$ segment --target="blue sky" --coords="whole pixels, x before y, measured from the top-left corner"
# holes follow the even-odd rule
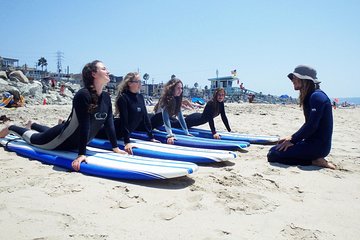
[[[48,70],[56,71],[56,52],[61,51],[64,57],[62,63],[64,71],[68,65],[71,73],[79,73],[85,63],[95,59],[102,60],[113,74],[122,75],[139,69],[141,74],[148,73],[155,83],[167,81],[173,73],[191,87],[196,81],[202,87],[209,84],[208,78],[216,77],[217,68],[220,76],[230,75],[230,71],[236,69],[241,82],[247,88],[267,94],[298,96],[285,76],[299,64],[308,64],[318,70],[318,78],[322,81],[321,88],[332,97],[360,97],[360,78],[358,73],[360,65],[360,0],[304,0],[300,1],[284,0],[244,0],[178,0],[138,0],[96,0],[65,0],[61,1],[39,0],[0,0],[1,12],[0,56],[20,59],[20,65],[27,64],[33,67],[40,57],[45,57],[49,63]]]

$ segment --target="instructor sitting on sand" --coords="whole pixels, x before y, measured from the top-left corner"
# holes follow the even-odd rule
[[[113,151],[117,153],[126,154],[126,152],[122,151],[118,148],[114,126],[111,101],[109,94],[103,91],[103,87],[110,81],[108,71],[102,62],[96,60],[86,64],[82,71],[84,87],[78,91],[74,97],[71,115],[67,121],[54,127],[50,128],[29,122],[26,128],[19,127],[14,125],[4,128],[0,133],[1,138],[5,137],[10,132],[15,133],[23,138],[27,142],[32,145],[45,149],[67,150],[78,149],[78,157],[71,163],[74,170],[79,171],[81,162],[86,162],[86,144],[93,139],[101,127],[105,124],[106,132],[113,147]],[[28,130],[30,128],[35,130]]]
[[[312,165],[334,169],[335,169],[335,165],[325,160],[325,157],[330,153],[333,128],[333,124],[332,107],[331,102],[327,95],[321,90],[319,88],[320,81],[317,80],[316,74],[317,74],[316,70],[308,66],[300,65],[295,68],[293,73],[288,74],[288,78],[292,81],[295,90],[299,90],[300,92],[299,96],[300,106],[302,106],[305,118],[305,122],[301,128],[290,137],[286,137],[280,140],[277,145],[271,148],[267,156],[269,162],[276,162],[289,165]]]

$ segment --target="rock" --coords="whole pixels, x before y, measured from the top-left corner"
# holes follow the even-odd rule
[[[5,71],[0,71],[0,81],[2,79],[7,80],[7,78],[8,80],[7,75]]]
[[[24,75],[22,71],[18,70],[16,71],[12,71],[9,75],[10,80],[15,81],[19,81],[23,83],[29,83],[29,79]]]

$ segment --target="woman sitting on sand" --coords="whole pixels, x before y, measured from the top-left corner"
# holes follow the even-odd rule
[[[305,118],[305,122],[301,128],[291,136],[281,139],[277,145],[271,148],[267,156],[269,162],[276,162],[289,165],[314,165],[328,168],[335,169],[335,165],[325,160],[325,157],[329,154],[331,147],[331,143],[333,128],[333,124],[332,107],[331,102],[327,95],[321,90],[319,88],[320,81],[317,80],[316,71],[310,67],[302,65],[296,67],[293,73],[287,74],[294,86],[294,90],[300,90],[299,101],[301,107],[302,105]]]
[[[164,125],[167,133],[167,144],[174,144],[175,136],[172,132],[171,128],[171,124],[170,117],[176,116],[180,124],[186,135],[190,135],[185,121],[181,110],[183,94],[183,84],[181,80],[175,77],[174,77],[164,85],[164,89],[162,95],[157,103],[154,108],[155,115],[151,117],[151,124],[154,129],[163,125]]]
[[[54,127],[50,128],[29,122],[26,128],[19,127],[14,125],[4,128],[0,133],[1,138],[5,137],[8,133],[12,132],[20,136],[30,144],[44,149],[69,150],[78,148],[78,157],[71,163],[74,170],[79,171],[81,162],[86,162],[86,146],[88,142],[92,140],[103,125],[105,126],[106,132],[113,147],[113,151],[117,153],[126,154],[126,152],[120,150],[117,146],[116,136],[114,128],[111,100],[107,93],[102,91],[104,86],[110,81],[108,71],[102,62],[96,60],[85,65],[82,72],[84,87],[78,91],[74,97],[71,115],[67,121]]]
[[[224,103],[225,95],[225,90],[222,88],[217,88],[214,93],[212,100],[208,101],[202,113],[193,113],[184,118],[188,128],[190,128],[194,126],[198,126],[204,124],[208,122],[214,139],[220,139],[220,135],[216,131],[214,122],[214,118],[220,114],[223,122],[228,131],[231,132],[231,129],[227,117],[225,113]],[[177,122],[172,125],[176,128],[179,128],[180,126],[179,122]]]
[[[135,72],[131,72],[126,75],[124,79],[119,85],[117,91],[116,103],[115,108],[115,115],[119,115],[119,118],[115,118],[114,122],[116,133],[118,139],[123,138],[125,145],[125,149],[124,149],[127,153],[132,154],[132,145],[130,142],[130,134],[135,130],[146,131],[151,141],[156,142],[160,141],[155,140],[152,133],[152,129],[149,117],[147,111],[143,95],[140,94],[141,82],[140,75]],[[102,129],[96,137],[101,138],[105,138],[106,136],[104,129]]]

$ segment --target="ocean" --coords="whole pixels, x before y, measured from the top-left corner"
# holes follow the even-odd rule
[[[344,97],[338,97],[339,101],[339,104],[346,102],[352,105],[360,105],[360,97],[348,97],[342,98]],[[329,98],[332,100],[335,98]]]

